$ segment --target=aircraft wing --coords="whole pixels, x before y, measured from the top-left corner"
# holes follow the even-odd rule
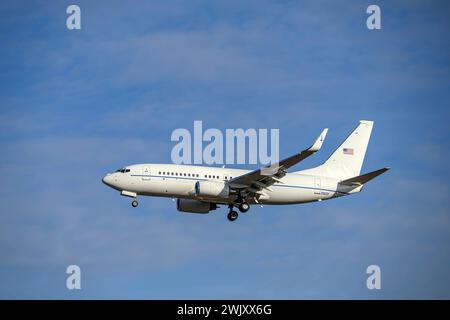
[[[318,151],[319,151],[327,134],[328,128],[325,128],[312,146],[294,155],[282,160],[275,164],[255,170],[246,174],[234,178],[229,181],[230,188],[239,189],[247,194],[262,194],[262,189],[266,189],[271,190],[270,186],[277,182],[281,182],[280,179],[286,174],[286,170]]]

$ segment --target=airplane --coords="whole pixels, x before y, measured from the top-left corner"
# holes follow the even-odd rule
[[[108,186],[119,191],[121,195],[133,198],[131,203],[134,208],[138,206],[137,196],[147,196],[168,197],[176,199],[177,211],[191,213],[206,214],[216,209],[221,205],[226,205],[229,209],[227,217],[229,221],[235,221],[238,217],[237,209],[242,213],[248,212],[251,205],[279,205],[318,202],[361,192],[366,183],[391,168],[387,167],[360,175],[361,170],[374,122],[365,120],[361,120],[356,128],[332,154],[324,163],[314,168],[287,173],[288,169],[320,150],[328,131],[327,127],[309,148],[269,166],[263,167],[253,171],[248,170],[189,165],[163,164],[137,164],[124,167],[103,177],[102,182]]]

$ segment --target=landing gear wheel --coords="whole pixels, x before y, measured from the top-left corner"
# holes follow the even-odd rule
[[[243,213],[247,212],[250,208],[250,205],[246,202],[244,202],[240,204],[238,208],[239,208],[239,211]]]
[[[231,221],[235,221],[238,217],[238,213],[235,211],[230,211],[227,216],[228,220]]]
[[[133,200],[131,204],[132,204],[133,207],[137,207],[138,205],[138,201],[137,200]]]

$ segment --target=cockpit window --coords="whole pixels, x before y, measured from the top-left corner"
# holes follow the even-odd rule
[[[125,172],[130,172],[130,169],[126,169]]]
[[[115,171],[118,172],[122,172],[120,173],[130,172],[130,169],[122,168]]]

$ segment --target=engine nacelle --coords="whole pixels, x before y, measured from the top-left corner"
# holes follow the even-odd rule
[[[177,210],[181,212],[186,212],[195,213],[206,214],[210,212],[211,210],[215,210],[217,207],[217,205],[213,203],[198,201],[199,200],[185,199],[177,199]]]
[[[197,197],[204,198],[214,198],[216,197],[221,198],[225,198],[229,196],[229,187],[225,182],[217,181],[197,181],[195,185],[195,194]]]

